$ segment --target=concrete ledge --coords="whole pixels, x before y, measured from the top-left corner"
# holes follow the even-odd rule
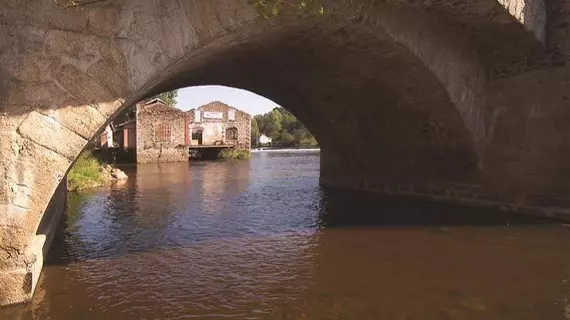
[[[428,186],[415,186],[411,184],[401,183],[374,183],[366,180],[358,181],[347,181],[328,179],[321,176],[320,184],[326,187],[340,189],[344,189],[398,196],[403,196],[415,199],[426,200],[444,203],[494,209],[503,212],[509,212],[527,215],[542,218],[546,218],[563,221],[570,221],[570,208],[551,206],[543,206],[531,205],[523,203],[516,203],[489,197],[479,193],[478,186],[462,185]]]

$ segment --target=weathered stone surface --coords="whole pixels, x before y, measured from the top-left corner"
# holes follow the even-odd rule
[[[99,38],[75,32],[56,29],[47,31],[45,38],[45,46],[48,53],[61,59],[63,64],[71,64],[82,71],[86,71],[90,66],[97,62],[100,58],[100,54],[98,48],[102,45],[103,41]]]
[[[107,38],[111,38],[118,35],[120,31],[120,25],[121,9],[120,7],[106,6],[98,6],[93,8],[86,13],[87,17],[87,32],[98,36]]]
[[[53,118],[48,117],[36,112],[31,112],[18,129],[23,136],[40,145],[57,153],[62,155],[71,160],[76,158],[77,154],[81,151],[87,141],[76,133],[63,126]],[[45,134],[49,131],[49,135]]]
[[[115,100],[109,89],[104,87],[75,66],[68,64],[61,67],[56,76],[56,78],[60,85],[69,93],[73,96],[81,103],[95,105],[100,102],[106,102]]]
[[[137,153],[137,163],[176,162],[188,161],[188,151],[185,146],[185,139],[186,113],[178,109],[158,104],[153,105],[141,105],[137,106],[137,115],[136,119],[137,135],[136,139]],[[168,141],[156,141],[154,130],[157,124],[167,123],[171,129],[171,139]]]
[[[113,96],[118,97],[123,97],[129,94],[128,82],[124,77],[123,79],[124,74],[121,70],[104,60],[99,60],[87,69],[86,74],[98,83],[109,90]]]
[[[68,101],[64,101],[58,109],[54,110],[40,110],[41,113],[53,118],[63,126],[69,129],[85,139],[88,140],[92,138],[93,132],[97,132],[107,120],[97,109],[89,105],[82,105],[73,99],[69,99]]]
[[[25,269],[16,269],[18,270],[4,271],[0,271],[0,305],[6,305],[20,303],[27,301],[31,298],[32,280],[32,274]]]
[[[44,82],[38,82],[18,81],[14,79],[7,79],[5,78],[0,81],[1,90],[7,94],[0,96],[0,102],[4,105],[8,112],[14,113],[18,111],[17,109],[24,109],[28,107],[50,108],[58,105],[65,97],[65,92],[57,84],[52,81]],[[11,110],[12,106],[20,106],[15,110]]]

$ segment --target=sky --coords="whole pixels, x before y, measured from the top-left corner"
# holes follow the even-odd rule
[[[262,114],[266,113],[279,106],[275,102],[256,94],[245,90],[222,86],[196,86],[184,88],[178,90],[177,107],[184,111],[198,107],[213,101],[220,101],[231,106],[235,107],[252,115]]]

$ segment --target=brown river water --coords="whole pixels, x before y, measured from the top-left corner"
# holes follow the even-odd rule
[[[127,182],[109,188],[69,194],[67,211],[62,220],[33,300],[30,304],[0,310],[0,319],[364,319],[570,319],[570,228],[555,223],[483,210],[416,202],[367,194],[325,190],[318,185],[319,153],[256,153],[250,161],[211,162],[147,165],[124,168],[130,177]]]

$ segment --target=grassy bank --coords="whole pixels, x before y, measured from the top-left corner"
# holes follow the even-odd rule
[[[225,149],[220,152],[219,157],[221,159],[225,159],[244,160],[249,159],[251,158],[251,154],[249,150],[239,150],[229,149]]]
[[[68,190],[72,191],[97,187],[102,186],[108,183],[109,174],[102,163],[89,152],[83,152],[80,156],[68,174]]]

